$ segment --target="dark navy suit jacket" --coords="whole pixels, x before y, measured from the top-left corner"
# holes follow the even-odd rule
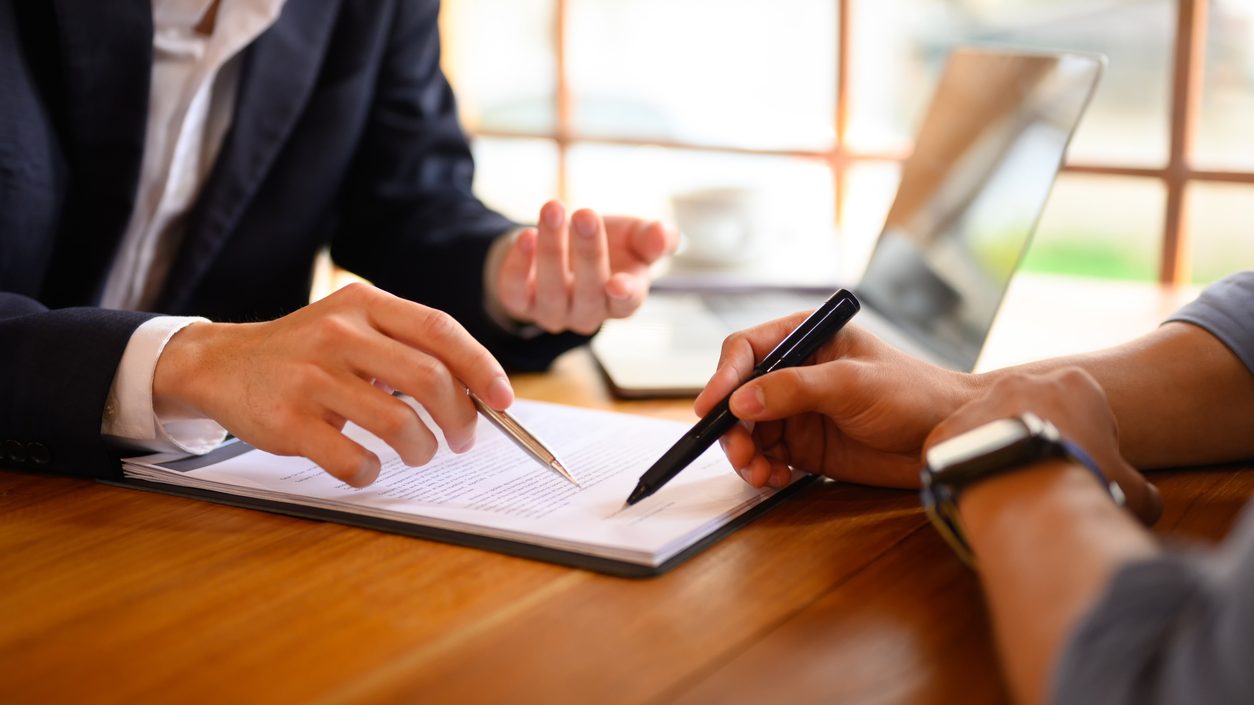
[[[208,183],[196,204],[157,310],[162,313],[206,316],[219,321],[268,320],[306,304],[315,253],[328,244],[335,261],[389,291],[452,313],[508,367],[537,370],[583,338],[563,334],[523,342],[495,326],[484,314],[482,264],[491,241],[513,225],[481,204],[471,193],[473,165],[451,91],[439,68],[438,0],[289,0],[276,24],[246,50],[234,121]],[[99,435],[102,410],[118,362],[132,331],[152,314],[95,309],[111,261],[134,206],[144,144],[152,54],[150,0],[0,0],[0,466],[33,468],[95,476],[116,476],[120,464]]]

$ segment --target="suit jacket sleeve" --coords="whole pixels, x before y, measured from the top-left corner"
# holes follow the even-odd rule
[[[0,466],[100,477],[116,477],[121,473],[117,455],[101,438],[102,413],[117,365],[134,329],[154,314],[87,308],[49,310],[31,298],[0,291],[0,391]]]
[[[394,293],[452,314],[508,367],[524,370],[544,370],[556,355],[588,339],[574,334],[545,335],[525,340],[507,332],[489,318],[484,306],[483,264],[492,240],[517,226],[482,204],[471,192],[474,164],[457,116],[455,98],[439,66],[438,3],[434,0],[398,0],[384,51],[369,121],[346,183],[347,194],[342,220],[333,240],[332,255],[336,262]]]

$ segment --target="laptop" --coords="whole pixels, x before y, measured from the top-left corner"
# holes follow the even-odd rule
[[[1100,55],[1073,53],[1038,53],[974,47],[958,49],[949,57],[903,173],[895,198],[861,279],[852,288],[864,305],[854,322],[912,355],[953,370],[972,371],[1011,279],[1025,251],[1050,192],[1071,136],[1091,97],[1106,61]],[[786,314],[815,308],[842,283],[810,288],[758,287],[677,290],[661,278],[642,308],[631,318],[607,322],[590,346],[615,395],[627,398],[694,395],[701,390],[715,369],[723,339],[731,333]]]

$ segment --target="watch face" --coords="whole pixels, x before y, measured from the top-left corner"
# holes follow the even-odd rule
[[[1030,439],[1032,434],[1019,419],[1011,418],[991,422],[936,445],[927,452],[926,458],[928,466],[937,474],[944,474],[948,469],[963,466],[977,459],[996,455],[1001,451]]]

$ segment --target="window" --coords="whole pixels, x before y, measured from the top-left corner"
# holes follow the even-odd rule
[[[576,206],[669,218],[672,195],[705,187],[746,186],[773,191],[778,230],[803,248],[842,232],[840,251],[864,262],[893,194],[901,161],[948,52],[958,44],[977,43],[1097,51],[1109,56],[1109,68],[1078,131],[1024,266],[1028,270],[1171,283],[1206,282],[1235,269],[1254,267],[1254,62],[1254,5],[1247,0],[849,0],[444,0],[444,65],[458,93],[479,164],[477,188],[486,201],[518,220],[532,220],[541,201],[557,194]]]

